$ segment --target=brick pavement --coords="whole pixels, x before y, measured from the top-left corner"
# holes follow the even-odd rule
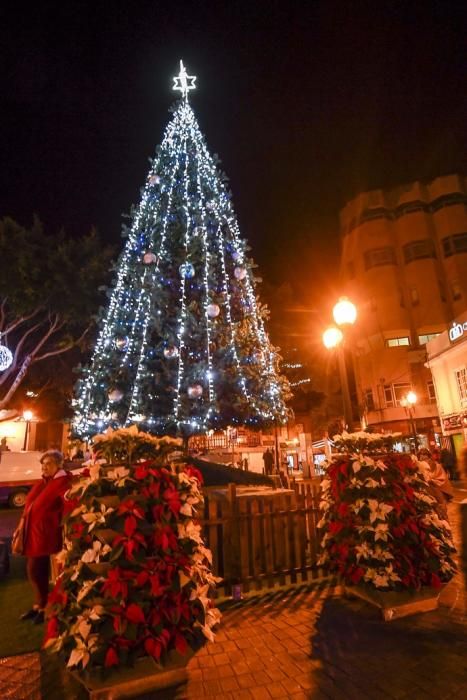
[[[467,678],[467,609],[465,583],[459,574],[442,592],[439,610],[384,623],[378,611],[360,600],[335,597],[328,585],[302,586],[251,597],[238,603],[227,602],[224,607],[224,618],[214,644],[209,644],[190,661],[188,685],[177,689],[141,696],[138,700],[203,700],[207,698],[230,700],[310,699],[355,700],[364,698],[402,700],[466,698]],[[38,654],[0,660],[0,696],[2,700],[85,700],[85,693],[51,660]],[[453,502],[450,507],[450,517],[457,535],[459,522],[459,505]],[[457,492],[457,500],[467,496],[466,492]]]

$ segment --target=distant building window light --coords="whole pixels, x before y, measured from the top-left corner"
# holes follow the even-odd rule
[[[438,333],[432,333],[428,334],[423,334],[418,336],[419,344],[423,345],[427,343],[431,340],[435,338],[440,334]]]
[[[385,248],[380,248],[368,250],[364,254],[365,269],[367,270],[377,266],[392,265],[396,264],[395,253],[394,249],[390,247],[383,247]]]
[[[410,340],[408,336],[403,336],[405,337],[400,337],[390,338],[386,339],[386,346],[389,347],[410,346]]]
[[[433,242],[431,239],[422,239],[420,240],[413,241],[403,246],[404,260],[406,264],[418,259],[431,258],[435,258],[435,252]]]
[[[407,394],[412,388],[411,384],[407,383],[397,383],[390,385],[384,385],[384,392],[386,407],[393,407],[401,405],[401,400],[404,399]]]

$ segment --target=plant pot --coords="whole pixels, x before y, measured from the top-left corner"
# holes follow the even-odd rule
[[[89,694],[89,700],[117,700],[121,698],[129,698],[179,685],[186,682],[188,675],[186,667],[195,652],[190,648],[186,655],[180,655],[176,651],[172,651],[163,667],[158,664],[150,657],[145,657],[137,660],[133,668],[124,667],[110,670],[108,678],[103,680],[99,671],[79,673],[75,671],[71,672],[78,681],[84,685]]]
[[[345,586],[344,591],[346,595],[357,597],[381,609],[382,616],[385,621],[389,621],[421,612],[428,612],[434,610],[438,607],[438,599],[441,592],[429,587],[426,587],[419,591],[381,591],[371,587],[363,586]]]

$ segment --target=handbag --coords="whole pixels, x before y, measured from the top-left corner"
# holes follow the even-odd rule
[[[20,555],[24,553],[25,522],[24,516],[22,516],[17,527],[14,532],[12,538],[11,550],[13,554]]]

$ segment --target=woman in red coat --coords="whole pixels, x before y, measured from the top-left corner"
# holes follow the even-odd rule
[[[27,569],[28,577],[34,591],[35,601],[32,609],[21,615],[21,620],[32,620],[35,625],[44,622],[44,609],[46,605],[48,596],[50,555],[59,552],[62,547],[62,530],[61,523],[64,511],[64,495],[71,485],[71,476],[63,468],[63,454],[57,450],[49,450],[41,456],[42,474],[42,481],[38,482],[28,494],[24,512],[25,525],[24,530],[24,554],[27,558]]]

